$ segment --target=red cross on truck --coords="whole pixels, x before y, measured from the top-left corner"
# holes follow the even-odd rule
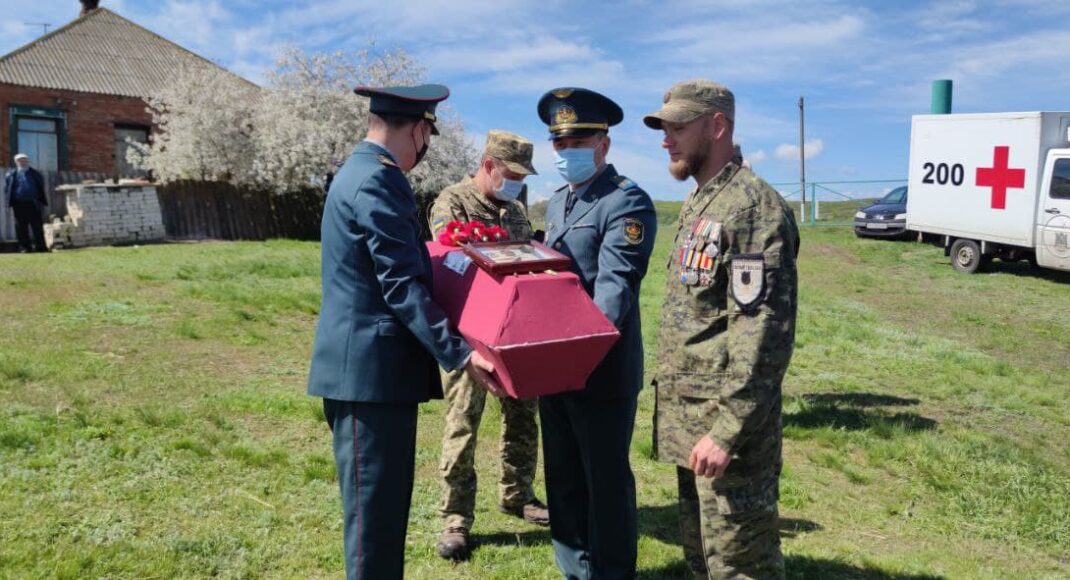
[[[906,227],[922,239],[941,243],[956,270],[973,274],[996,258],[1005,261],[1026,260],[1043,267],[1070,271],[1070,138],[1070,112],[1030,112],[1018,113],[915,115],[912,121]]]

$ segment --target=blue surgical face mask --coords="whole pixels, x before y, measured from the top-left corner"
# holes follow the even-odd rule
[[[508,179],[503,178],[501,185],[493,191],[493,194],[496,199],[507,202],[515,200],[519,197],[523,187],[523,181]]]
[[[570,148],[555,151],[555,165],[563,179],[570,184],[580,184],[590,179],[595,173],[597,169],[594,153],[595,148]]]

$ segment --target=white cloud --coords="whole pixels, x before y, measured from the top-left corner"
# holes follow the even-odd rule
[[[656,42],[682,44],[681,50],[690,51],[697,48],[709,48],[713,54],[753,52],[757,50],[785,50],[796,51],[817,47],[834,47],[858,36],[864,30],[864,20],[856,15],[844,15],[830,18],[819,15],[810,17],[809,21],[802,21],[771,14],[762,15],[751,12],[743,15],[750,20],[767,18],[767,22],[776,26],[767,27],[740,27],[730,18],[712,24],[708,21],[685,27],[671,29],[654,36]]]
[[[793,100],[785,98],[782,106],[775,114],[761,113],[756,102],[748,93],[737,94],[735,130],[734,134],[736,142],[747,143],[757,140],[778,140],[797,132],[798,123],[797,119],[788,115],[797,115],[797,109]]]
[[[767,2],[765,6],[749,3],[730,6],[708,4],[695,6],[689,10],[663,10],[670,15],[658,23],[663,31],[648,38],[647,43],[653,45],[661,62],[674,64],[671,69],[688,69],[694,76],[713,77],[732,86],[741,82],[777,82],[783,84],[786,79],[800,79],[829,70],[836,71],[839,66],[857,60],[857,46],[868,43],[870,14],[867,10],[836,2],[793,3]]]
[[[466,71],[476,69],[495,72],[510,71],[541,65],[565,62],[583,62],[597,59],[597,52],[589,45],[565,41],[552,37],[542,37],[525,41],[505,46],[490,45],[478,47],[467,45],[429,52],[424,63],[440,72]]]
[[[956,0],[929,4],[922,10],[917,12],[914,19],[916,27],[925,33],[919,39],[924,42],[945,42],[954,38],[967,36],[976,33],[989,31],[995,28],[995,23],[987,19],[977,17],[978,4],[969,0]]]
[[[763,149],[759,149],[751,153],[748,154],[745,152],[744,156],[746,160],[752,164],[759,163],[767,159],[767,154]]]
[[[233,29],[235,24],[233,15],[217,0],[167,0],[160,9],[152,14],[138,17],[135,21],[172,41],[198,52],[210,47],[222,44],[230,44],[232,37],[237,31]]]
[[[778,159],[785,160],[797,160],[799,157],[799,149],[798,145],[788,144],[779,144],[775,150],[775,154]],[[805,141],[805,159],[811,159],[817,157],[824,151],[824,144],[822,139],[814,139]]]
[[[624,66],[620,62],[609,60],[593,60],[585,62],[568,62],[511,71],[493,75],[484,79],[479,85],[481,89],[499,94],[530,94],[539,95],[551,88],[565,86],[582,86],[613,95],[618,99],[622,90],[629,87],[629,81]]]

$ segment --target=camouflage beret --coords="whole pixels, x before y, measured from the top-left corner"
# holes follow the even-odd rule
[[[662,129],[662,121],[673,123],[688,123],[703,115],[712,115],[720,111],[730,122],[734,122],[734,94],[726,87],[716,82],[701,79],[676,83],[665,95],[661,109],[644,117],[644,124],[653,129]]]
[[[537,173],[532,164],[533,154],[533,143],[517,134],[495,129],[488,132],[484,154],[502,161],[510,171],[523,175],[532,175]]]

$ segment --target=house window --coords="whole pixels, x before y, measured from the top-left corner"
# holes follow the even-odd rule
[[[148,144],[149,134],[148,128],[132,126],[115,126],[115,145],[116,169],[119,176],[124,177],[145,176],[147,171],[138,168],[128,160],[127,154],[129,150],[134,149],[133,143]]]
[[[10,123],[9,145],[13,154],[21,152],[31,157],[31,164],[39,170],[48,171],[67,170],[67,137],[66,112],[59,109],[40,107],[14,105],[8,110]],[[0,166],[11,162],[11,158],[0,161]]]
[[[24,153],[30,157],[31,163],[37,170],[48,171],[58,171],[59,165],[60,129],[58,119],[22,116],[15,116],[16,136],[16,153]]]

